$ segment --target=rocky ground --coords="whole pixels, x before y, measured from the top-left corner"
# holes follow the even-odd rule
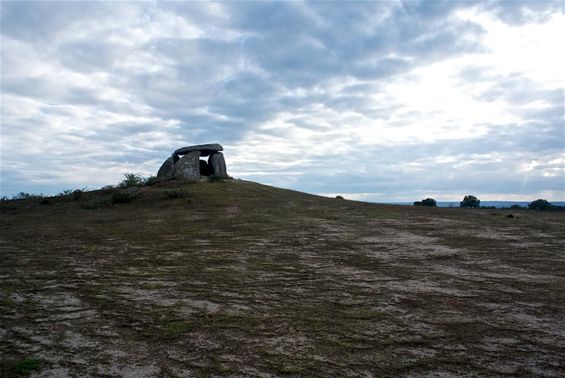
[[[448,209],[379,205],[312,196],[241,181],[229,181],[180,186],[172,184],[141,188],[132,202],[112,205],[107,199],[112,193],[88,192],[76,199],[68,197],[2,202],[0,208],[0,374],[43,376],[368,376],[565,376],[565,214],[523,211]]]

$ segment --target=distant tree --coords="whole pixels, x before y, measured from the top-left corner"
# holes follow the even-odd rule
[[[460,207],[465,208],[479,208],[480,206],[480,200],[476,197],[473,195],[466,195],[463,200],[463,201],[460,202]]]
[[[423,207],[424,206],[433,207],[437,207],[437,203],[435,199],[431,198],[427,198],[421,201]]]
[[[437,207],[437,204],[435,199],[431,198],[427,198],[420,201],[415,201],[413,204],[413,206],[424,206],[433,207]]]
[[[529,204],[528,207],[531,210],[548,210],[552,208],[552,204],[547,201],[548,200],[542,199],[537,199]]]
[[[509,207],[511,208],[509,209],[514,210],[518,210],[523,209],[525,208],[517,204],[515,204]]]

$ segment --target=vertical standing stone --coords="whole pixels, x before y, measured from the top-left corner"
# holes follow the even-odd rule
[[[200,151],[191,151],[179,159],[176,163],[174,167],[175,169],[174,178],[180,180],[193,181],[195,182],[200,180],[199,161],[200,155]]]
[[[174,176],[175,169],[174,168],[174,163],[172,157],[169,157],[162,165],[157,174],[157,179],[161,181],[172,179]]]
[[[225,160],[223,155],[220,151],[216,153],[212,154],[209,159],[209,163],[212,167],[214,172],[213,175],[214,177],[223,178],[229,178],[228,174],[227,176],[226,165]]]

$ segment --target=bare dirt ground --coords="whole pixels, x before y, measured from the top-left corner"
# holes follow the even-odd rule
[[[110,194],[86,193],[79,199],[55,198],[42,205],[39,200],[11,201],[0,204],[0,375],[30,374],[34,376],[123,376],[128,377],[183,376],[565,376],[565,214],[521,211],[447,209],[378,205],[317,197],[241,181],[186,185],[183,198],[165,199],[166,190],[182,190],[172,185],[143,188],[132,202],[87,209],[91,203]],[[30,362],[31,369],[20,368]]]

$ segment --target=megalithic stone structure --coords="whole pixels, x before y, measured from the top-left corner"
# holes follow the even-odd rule
[[[223,153],[219,152],[216,153],[211,155],[209,159],[209,163],[211,166],[215,177],[223,178],[227,178],[228,177],[227,172],[226,165]]]
[[[173,179],[195,182],[205,180],[212,178],[230,178],[227,173],[226,164],[223,153],[223,147],[219,144],[215,143],[213,144],[207,144],[184,147],[175,150],[172,154],[162,165],[157,174],[157,178],[162,181]],[[200,158],[208,157],[207,161]]]

